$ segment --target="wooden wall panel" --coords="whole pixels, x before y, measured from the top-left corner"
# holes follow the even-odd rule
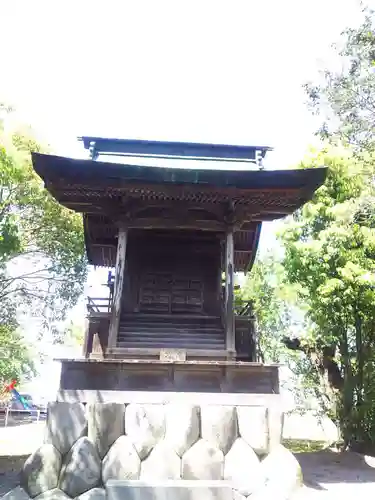
[[[220,264],[220,243],[218,237],[214,234],[208,235],[203,239],[199,233],[194,240],[194,232],[188,238],[185,232],[176,231],[162,232],[149,230],[129,232],[129,237],[123,299],[123,311],[128,313],[133,312],[186,313],[199,313],[211,315],[220,315],[221,306],[219,302],[218,283],[217,277]]]

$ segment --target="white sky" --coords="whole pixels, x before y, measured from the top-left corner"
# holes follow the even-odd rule
[[[275,147],[274,166],[280,168],[290,161],[297,161],[311,140],[312,120],[305,106],[301,83],[315,77],[319,63],[330,59],[329,47],[345,26],[356,22],[359,12],[357,0],[179,0],[63,1],[39,0],[0,0],[0,36],[1,58],[0,99],[13,103],[24,117],[63,155],[77,154],[76,135],[93,135],[187,141],[271,145]]]
[[[0,100],[15,105],[20,119],[31,124],[42,139],[49,142],[56,153],[64,155],[82,155],[81,145],[76,142],[77,135],[92,135],[150,139],[261,145],[271,145],[277,150],[269,155],[268,166],[275,168],[285,168],[298,161],[311,143],[316,126],[305,105],[305,97],[301,86],[306,80],[316,78],[318,69],[333,62],[330,47],[345,27],[360,22],[359,2],[355,0],[179,0],[66,1],[36,0],[0,0],[0,39],[1,55]],[[272,244],[272,226],[263,236],[263,245]]]

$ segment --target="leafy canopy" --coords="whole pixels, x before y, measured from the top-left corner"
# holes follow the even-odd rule
[[[316,155],[309,164],[302,163],[300,167],[312,167],[323,164],[328,167],[328,175],[325,185],[318,190],[313,201],[308,203],[287,222],[281,236],[285,249],[284,264],[288,279],[292,283],[299,283],[299,297],[310,304],[308,313],[322,341],[329,342],[331,336],[335,337],[335,332],[341,329],[343,321],[348,322],[347,316],[352,314],[354,307],[358,307],[358,301],[372,302],[375,282],[375,230],[372,225],[374,202],[370,180],[362,174],[362,164],[348,154],[337,154],[329,155],[324,152]],[[343,306],[346,311],[344,320],[343,313]]]
[[[2,398],[2,394],[6,396],[3,391],[5,386],[13,380],[18,381],[30,377],[35,374],[35,368],[33,360],[33,353],[29,346],[26,345],[19,333],[13,326],[0,325],[0,402]]]
[[[346,442],[373,440],[375,428],[375,421],[372,416],[375,387],[372,383],[373,362],[375,351],[375,242],[375,202],[373,181],[368,169],[363,169],[363,162],[349,152],[336,150],[330,153],[320,152],[307,163],[302,163],[300,167],[313,167],[322,163],[328,167],[328,175],[325,185],[318,190],[313,200],[307,204],[286,223],[281,236],[285,251],[284,265],[286,280],[292,284],[298,284],[298,297],[307,307],[307,315],[311,323],[305,342],[308,352],[314,352],[319,358],[322,375],[326,374],[337,404],[337,414]]]
[[[340,70],[327,69],[322,72],[320,81],[306,84],[306,89],[311,107],[314,112],[322,116],[322,125],[318,132],[323,139],[335,140],[352,147],[358,153],[367,153],[375,150],[375,41],[374,12],[369,9],[364,9],[364,20],[358,28],[348,28],[342,35],[342,45],[338,51]]]
[[[82,223],[81,217],[59,205],[45,189],[41,180],[35,173],[32,167],[30,153],[41,149],[29,133],[15,131],[11,133],[3,128],[4,122],[0,121],[0,299],[1,303],[0,316],[0,391],[2,383],[14,378],[18,380],[33,373],[33,352],[23,338],[17,323],[19,313],[37,316],[42,320],[42,327],[35,337],[38,341],[43,338],[44,328],[50,332],[51,318],[56,322],[63,320],[70,308],[74,306],[82,292],[87,272]]]
[[[53,300],[55,304],[59,299],[63,302],[62,317],[74,305],[82,291],[86,276],[87,268],[84,250],[84,243],[81,217],[58,204],[44,188],[41,180],[33,170],[30,158],[30,151],[38,151],[39,147],[34,140],[18,133],[9,136],[3,132],[0,136],[0,299],[4,300],[10,295],[19,299],[28,299]]]
[[[303,168],[324,165],[328,166],[328,176],[324,186],[318,190],[313,200],[286,221],[280,235],[284,256],[281,266],[282,271],[272,276],[277,278],[271,298],[264,297],[263,306],[269,309],[267,313],[261,312],[260,328],[266,322],[264,330],[267,336],[273,333],[280,337],[279,331],[288,332],[288,324],[282,315],[274,316],[279,309],[280,289],[292,287],[296,294],[294,305],[305,312],[305,324],[301,324],[296,338],[285,338],[284,343],[293,353],[298,352],[303,363],[297,366],[301,373],[324,399],[339,424],[346,444],[356,446],[375,445],[375,266],[375,195],[374,190],[375,128],[375,42],[374,13],[365,9],[364,22],[357,28],[346,29],[342,37],[342,46],[338,53],[341,66],[339,70],[328,68],[321,75],[320,81],[305,85],[313,111],[322,116],[322,124],[318,133],[329,145],[329,149],[311,154],[299,167]],[[269,269],[263,275],[258,289],[269,295]]]

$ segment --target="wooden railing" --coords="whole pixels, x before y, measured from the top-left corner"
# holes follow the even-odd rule
[[[235,300],[234,305],[235,315],[240,316],[254,317],[253,316],[253,302],[250,300],[241,299],[236,297]]]
[[[102,313],[110,313],[111,311],[112,306],[112,302],[110,297],[87,297],[87,309],[89,313],[89,314]]]
[[[237,357],[238,360],[248,361],[252,361],[254,362],[258,360],[255,324],[255,318],[253,312],[253,305],[251,301],[236,298],[235,305],[235,341]]]
[[[235,304],[235,346],[238,360],[249,361],[258,361],[258,352],[256,336],[255,321],[252,309],[252,303],[249,301],[237,300]],[[109,317],[112,307],[112,302],[111,297],[87,297],[87,309],[92,322],[99,321],[101,317],[104,320],[109,321]],[[108,336],[108,324],[106,323],[101,326],[96,323],[92,323],[89,337],[87,341],[88,343],[85,349],[85,355],[94,350],[93,341],[93,331],[100,330],[100,343],[103,344],[102,349],[106,348],[103,338]]]

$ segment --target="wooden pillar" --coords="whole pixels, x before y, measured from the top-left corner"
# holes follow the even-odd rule
[[[224,308],[223,299],[224,299],[223,294],[223,282],[222,278],[223,264],[223,257],[222,253],[223,247],[223,241],[220,240],[219,244],[218,261],[218,268],[217,285],[218,289],[217,290],[218,304],[222,321],[224,320],[224,316],[223,312]]]
[[[235,353],[235,328],[234,305],[234,237],[233,228],[229,227],[226,234],[225,259],[225,316],[226,338],[226,349],[232,353]]]
[[[109,329],[108,344],[108,349],[115,347],[116,345],[120,322],[122,298],[124,280],[126,256],[127,236],[127,228],[122,224],[119,229],[115,272],[114,291],[113,293],[112,310]]]
[[[86,319],[84,336],[84,340],[82,349],[84,358],[88,358],[90,353],[89,354],[90,344],[89,346],[90,339],[90,335],[89,328],[90,324],[88,320]]]

